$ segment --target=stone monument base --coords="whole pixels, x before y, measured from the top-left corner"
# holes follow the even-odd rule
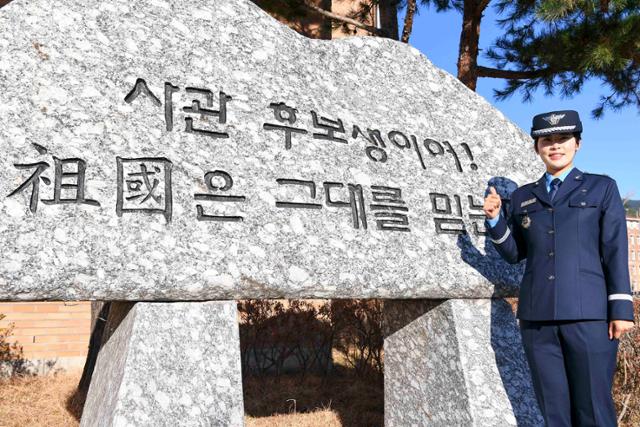
[[[413,301],[385,300],[386,329],[384,346],[385,358],[384,386],[385,390],[385,426],[476,426],[480,427],[513,425],[540,426],[544,424],[537,405],[517,326],[510,306],[506,301],[495,299],[452,299],[444,301],[428,300]]]
[[[515,319],[508,303],[497,299],[453,299],[449,300],[386,300],[385,307],[385,426],[498,426],[513,425],[542,426],[543,422],[536,402]],[[106,329],[108,338],[100,350],[80,426],[121,426],[210,425],[242,426],[244,417],[239,333],[235,301],[193,303],[113,303]]]
[[[244,416],[239,333],[235,300],[197,303],[136,303],[125,315],[100,350],[81,421],[81,426],[194,426],[207,425],[242,426]]]

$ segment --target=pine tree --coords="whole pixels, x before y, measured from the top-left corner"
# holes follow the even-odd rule
[[[616,110],[635,105],[640,111],[640,0],[487,0],[419,0],[422,7],[434,7],[437,12],[454,9],[463,14],[457,65],[459,80],[472,90],[476,89],[478,78],[501,78],[507,81],[504,89],[495,91],[496,98],[502,100],[520,91],[525,101],[529,101],[537,90],[542,89],[546,95],[559,94],[566,98],[580,92],[588,79],[599,79],[608,89],[592,112],[594,117],[601,117],[606,109]],[[494,66],[478,65],[481,22],[485,11],[491,4],[501,17],[499,23],[504,29],[504,35],[496,40],[486,56]],[[404,0],[401,6],[407,8],[402,40],[408,42],[414,13],[419,13],[414,0]]]
[[[595,117],[601,117],[606,109],[616,110],[634,105],[640,110],[640,0],[591,1],[587,0],[547,0],[539,1],[523,0],[513,1],[501,0],[496,3],[497,10],[505,17],[500,21],[506,34],[497,40],[494,47],[488,51],[487,56],[496,64],[497,70],[480,67],[478,74],[482,77],[508,78],[505,89],[495,91],[496,99],[504,99],[519,91],[527,102],[536,90],[541,89],[548,95],[559,93],[562,97],[569,97],[580,92],[588,79],[598,79],[608,88],[591,114]]]

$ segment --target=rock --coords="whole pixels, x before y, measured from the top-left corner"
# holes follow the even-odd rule
[[[81,421],[81,426],[128,426],[221,425],[242,427],[244,414],[239,336],[236,303],[232,301],[215,302],[187,303],[138,303],[133,306],[100,350]]]
[[[384,343],[385,359],[385,427],[414,425],[419,426],[543,426],[543,420],[538,407],[531,382],[530,372],[524,356],[520,336],[511,307],[503,300],[482,300],[456,299],[435,304],[431,301],[385,301],[385,319],[388,326]]]
[[[506,265],[484,239],[481,203],[487,184],[493,183],[505,198],[517,185],[536,179],[535,160],[529,137],[483,99],[407,45],[387,39],[358,37],[329,42],[304,38],[270,17],[248,0],[164,1],[14,1],[0,9],[0,27],[9,29],[0,41],[0,196],[0,279],[8,284],[0,289],[0,300],[193,300],[280,297],[295,298],[437,298],[515,295],[523,267]]]

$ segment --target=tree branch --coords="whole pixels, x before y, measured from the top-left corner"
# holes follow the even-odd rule
[[[480,0],[480,1],[477,7],[478,14],[481,15],[490,3],[490,0]]]
[[[303,0],[302,3],[305,7],[335,21],[346,23],[365,30],[369,32],[378,36],[389,37],[384,30],[363,23],[354,19],[344,16],[336,14],[321,8],[315,5],[308,3],[308,0]]]
[[[486,67],[482,66],[477,67],[478,76],[481,77],[497,78],[510,79],[529,79],[546,76],[552,72],[548,69],[542,69],[529,71],[511,70],[504,70]]]
[[[416,0],[407,0],[407,9],[404,22],[404,25],[401,38],[401,42],[408,43],[412,29],[413,23],[413,19],[415,14],[416,8]]]

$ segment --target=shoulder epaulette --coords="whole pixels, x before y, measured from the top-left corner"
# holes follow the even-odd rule
[[[603,174],[599,174],[588,172],[584,172],[583,175],[592,175],[596,176],[605,177],[611,179],[612,179],[609,175]]]
[[[536,181],[530,182],[521,186],[520,188],[522,189],[535,186],[541,184],[539,183],[543,183],[543,181],[537,180]]]

